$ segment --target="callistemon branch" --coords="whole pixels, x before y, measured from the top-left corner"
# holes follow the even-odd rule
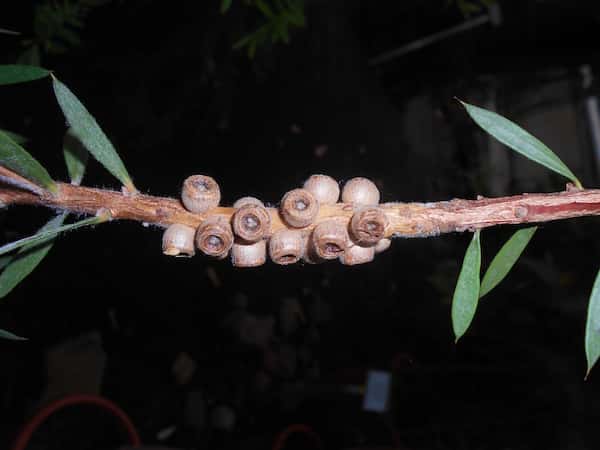
[[[500,249],[481,278],[481,247],[479,230],[497,225],[535,223],[579,217],[600,215],[600,190],[583,189],[580,181],[552,150],[521,127],[496,113],[461,101],[468,114],[481,128],[507,147],[571,181],[564,192],[525,194],[496,198],[458,199],[436,202],[380,203],[380,194],[375,184],[366,178],[352,178],[341,189],[337,181],[325,175],[311,175],[301,187],[285,193],[277,208],[267,208],[261,200],[251,197],[240,198],[230,207],[220,206],[221,192],[218,183],[207,175],[194,175],[184,180],[180,199],[144,195],[137,190],[120,156],[94,118],[69,88],[52,75],[55,95],[69,125],[64,146],[65,160],[72,184],[56,182],[41,164],[11,137],[0,131],[0,207],[11,205],[38,205],[61,211],[90,215],[95,217],[63,225],[66,214],[60,214],[45,225],[36,234],[0,247],[0,255],[11,253],[0,275],[0,299],[31,272],[48,251],[58,233],[109,220],[132,220],[165,227],[162,237],[162,253],[172,256],[193,256],[198,248],[204,254],[220,259],[230,256],[232,264],[237,267],[255,267],[264,264],[268,257],[275,263],[285,265],[301,261],[313,263],[336,259],[346,265],[364,264],[389,247],[392,237],[428,237],[451,232],[474,231],[463,260],[452,300],[452,323],[456,341],[467,331],[474,317],[480,298],[490,292],[508,273],[536,231],[536,226],[517,230]],[[590,296],[585,344],[589,370],[600,357],[600,336],[597,325],[600,321],[600,270]],[[87,157],[86,150],[120,181],[124,188],[120,192],[79,186],[85,171]],[[36,67],[0,65],[0,86],[49,76],[49,71]],[[2,332],[0,336],[16,338],[13,334]]]
[[[600,189],[570,189],[562,192],[526,194],[496,198],[480,198],[476,200],[455,199],[447,201],[424,203],[416,202],[402,203],[398,202],[379,204],[388,221],[384,237],[426,237],[445,233],[479,229],[499,225],[545,222],[584,216],[600,215]],[[120,192],[58,183],[59,189],[57,195],[37,195],[31,192],[7,186],[0,187],[0,203],[6,205],[37,205],[66,211],[93,215],[102,209],[109,210],[113,219],[132,220],[166,227],[173,224],[182,224],[197,229],[209,216],[220,215],[229,220],[237,209],[230,207],[216,207],[204,213],[194,213],[186,210],[178,199]],[[309,232],[320,222],[333,219],[348,223],[355,212],[365,207],[346,203],[338,203],[331,205],[321,205],[315,220],[310,224],[299,229]],[[277,208],[267,208],[271,221],[270,234],[283,229],[291,228],[283,220]]]

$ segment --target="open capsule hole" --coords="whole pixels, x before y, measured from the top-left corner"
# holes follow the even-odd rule
[[[192,181],[192,185],[199,191],[206,192],[211,190],[211,187],[209,182],[205,180],[201,179],[196,179]]]
[[[297,255],[291,254],[285,254],[287,255],[282,255],[279,259],[280,262],[286,264],[294,263],[298,258]]]
[[[303,199],[298,199],[300,200],[296,200],[294,204],[294,208],[299,211],[303,211],[307,209],[308,205],[308,203]]]
[[[259,228],[260,222],[259,218],[253,214],[249,214],[245,216],[244,216],[242,221],[244,229],[248,231],[255,231]]]
[[[342,248],[337,244],[332,242],[327,242],[324,247],[325,254],[326,253],[332,255],[342,252]]]
[[[208,236],[205,242],[206,244],[206,248],[211,251],[219,251],[224,247],[224,243],[222,239],[218,236],[214,235],[209,235],[211,236]]]

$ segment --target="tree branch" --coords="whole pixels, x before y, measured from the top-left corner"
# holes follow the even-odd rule
[[[425,203],[388,203],[379,205],[388,218],[389,224],[385,232],[385,236],[426,237],[446,233],[480,229],[493,226],[507,224],[537,223],[586,216],[600,216],[600,189],[581,190],[568,187],[565,192],[526,194],[496,198],[479,198],[475,200],[456,199],[448,201]],[[176,199],[90,188],[58,183],[58,194],[38,194],[7,186],[0,186],[0,205],[37,205],[64,211],[95,215],[101,209],[108,209],[113,219],[130,220],[159,225],[164,227],[176,223],[184,224],[196,228],[210,215],[222,215],[229,219],[235,210],[230,207],[218,207],[206,214],[196,214],[185,210],[180,201]],[[350,204],[339,203],[334,205],[322,205],[314,223],[302,230],[309,231],[323,219],[336,219],[347,223],[358,208]],[[276,208],[268,208],[271,218],[271,233],[287,227]]]

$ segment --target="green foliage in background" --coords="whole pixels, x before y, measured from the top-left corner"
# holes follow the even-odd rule
[[[82,46],[81,33],[86,19],[93,10],[107,4],[112,0],[46,0],[35,5],[34,10],[32,36],[25,38],[21,43],[24,48],[16,62],[36,66],[40,65],[44,54],[62,54],[70,49]]]
[[[242,0],[241,4],[258,12],[262,23],[256,30],[246,35],[237,41],[233,46],[234,49],[246,48],[249,59],[256,55],[257,48],[266,44],[275,44],[281,42],[288,44],[290,40],[290,32],[295,28],[301,28],[305,26],[306,22],[304,0]],[[232,6],[232,0],[222,0],[220,9],[222,14],[227,13]]]
[[[495,0],[447,0],[447,6],[455,6],[462,13],[463,17],[468,18],[473,15],[481,13],[484,9],[489,8],[497,1]]]

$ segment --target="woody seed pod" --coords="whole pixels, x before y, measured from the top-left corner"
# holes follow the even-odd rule
[[[246,245],[242,244],[234,243],[231,252],[231,258],[233,266],[240,267],[256,267],[262,265],[266,262],[266,243],[263,239],[255,243]]]
[[[343,224],[334,220],[327,220],[318,224],[314,229],[312,235],[312,244],[316,255],[321,258],[326,259],[334,259],[340,256],[347,247],[349,239],[347,229]]]
[[[265,206],[263,202],[257,198],[249,196],[244,197],[240,198],[233,203],[233,208],[237,209],[240,208],[245,205],[250,204],[261,206]]]
[[[354,245],[347,248],[343,254],[339,258],[341,263],[345,265],[355,265],[367,263],[373,261],[375,254],[375,247],[362,247],[358,245]]]
[[[211,177],[203,175],[193,175],[184,180],[181,196],[182,202],[188,211],[195,213],[203,213],[218,206],[221,198],[220,190],[216,181]]]
[[[233,244],[234,239],[230,224],[224,216],[217,216],[216,215],[208,218],[200,225],[196,233],[195,241],[198,248],[207,255],[219,258],[223,258],[227,255]]]
[[[304,189],[305,189],[312,193],[319,203],[320,205],[329,204],[335,204],[338,200],[340,193],[339,185],[336,180],[326,175],[317,174],[311,176],[304,182]]]
[[[324,262],[325,260],[318,256],[312,243],[312,234],[311,234],[304,237],[304,245],[303,243],[304,252],[302,256],[302,261],[308,264],[319,264]]]
[[[286,265],[296,263],[302,256],[304,252],[305,240],[300,231],[283,229],[274,233],[269,242],[269,251],[272,261],[277,264]]]
[[[376,254],[380,253],[388,249],[391,245],[391,240],[387,238],[383,238],[385,239],[382,239],[376,244],[374,248]]]
[[[162,250],[165,255],[174,256],[187,256],[191,257],[195,254],[194,239],[195,230],[188,226],[181,224],[172,224],[164,231],[162,241]]]
[[[378,205],[380,198],[380,194],[378,189],[372,181],[362,177],[357,177],[349,180],[344,186],[342,192],[342,202],[347,203],[352,203],[362,205]]]
[[[384,236],[389,223],[386,214],[379,208],[371,207],[358,210],[352,217],[350,224],[351,234],[354,241],[358,245],[367,247],[376,245]]]
[[[286,193],[282,199],[280,207],[280,213],[286,223],[290,226],[296,228],[300,228],[305,227],[311,224],[317,216],[319,209],[319,205],[317,200],[314,195],[305,189],[295,189]]]
[[[263,205],[247,201],[241,205],[239,200],[237,209],[232,218],[232,227],[235,234],[244,241],[248,243],[256,242],[260,240],[265,236],[269,234],[271,225],[271,218],[269,213]]]

